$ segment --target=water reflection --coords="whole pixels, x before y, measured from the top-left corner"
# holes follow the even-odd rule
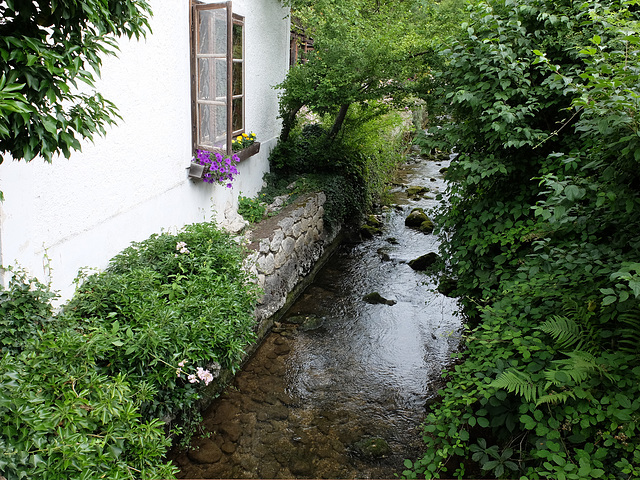
[[[418,427],[424,415],[424,405],[435,393],[434,383],[458,344],[459,319],[454,315],[455,301],[437,294],[429,277],[410,268],[407,262],[426,253],[437,251],[437,238],[406,228],[403,221],[414,206],[429,208],[436,204],[434,199],[407,200],[398,187],[399,208],[389,210],[384,216],[385,230],[383,235],[356,245],[343,245],[318,275],[314,283],[291,309],[276,332],[270,335],[231,387],[206,413],[205,426],[212,434],[209,438],[194,440],[201,448],[195,453],[177,455],[183,478],[391,478],[402,469],[402,460],[415,456],[421,445]],[[427,186],[431,192],[443,191],[444,184],[439,170],[448,163],[425,161],[411,166],[406,173],[406,184]],[[365,303],[362,297],[374,291],[397,303],[393,305]]]

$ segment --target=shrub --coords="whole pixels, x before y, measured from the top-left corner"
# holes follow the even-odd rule
[[[19,342],[12,342],[13,351],[4,354],[0,360],[0,448],[0,472],[9,480],[24,478],[63,479],[111,478],[118,479],[147,478],[174,478],[175,468],[162,462],[170,441],[164,431],[162,422],[158,419],[142,420],[140,412],[141,403],[152,398],[154,391],[147,382],[131,383],[123,373],[111,376],[100,373],[93,358],[82,354],[84,345],[89,341],[83,334],[49,317],[43,322],[44,314],[52,311],[48,300],[53,296],[43,284],[19,274],[12,280],[8,290],[2,292],[5,320],[3,331],[11,330],[10,321],[22,326],[29,324],[28,335]],[[28,297],[28,302],[17,301]]]
[[[255,338],[253,314],[258,291],[242,268],[243,255],[239,246],[213,224],[192,224],[176,235],[161,234],[133,244],[113,259],[106,271],[85,277],[76,294],[56,316],[51,316],[50,293],[44,285],[21,274],[15,275],[7,291],[0,292],[5,355],[0,360],[0,458],[0,472],[9,480],[25,478],[62,479],[115,478],[173,478],[176,468],[162,463],[171,440],[168,421],[180,419],[187,436],[199,419],[198,401],[203,387],[220,367],[236,369],[245,346]]]
[[[92,354],[103,371],[111,375],[124,372],[134,381],[147,381],[157,389],[154,399],[141,405],[144,418],[170,418],[182,415],[190,416],[196,408],[198,386],[175,374],[179,363],[185,361],[191,370],[218,364],[225,368],[236,369],[246,347],[255,338],[253,314],[258,291],[242,267],[243,256],[240,247],[212,224],[192,224],[176,235],[166,233],[152,236],[143,242],[134,243],[113,259],[106,271],[86,278],[74,297],[64,309],[64,321],[87,334],[93,341],[87,343],[85,354]]]
[[[238,212],[243,218],[251,223],[256,223],[264,218],[266,211],[266,205],[257,198],[253,199],[248,197],[240,196],[238,199]]]
[[[490,0],[476,3],[464,38],[445,51],[447,69],[435,76],[442,82],[436,96],[454,121],[439,132],[461,153],[447,173],[449,202],[443,205],[438,221],[448,276],[456,279],[456,290],[469,316],[469,331],[458,363],[446,374],[441,403],[433,406],[425,421],[425,454],[416,461],[407,461],[406,477],[564,478],[636,478],[640,475],[639,400],[640,359],[636,348],[640,337],[640,244],[636,235],[640,224],[638,113],[638,11],[632,2],[563,2]],[[443,138],[436,136],[420,140],[427,147],[437,147]]]
[[[333,117],[327,115],[321,123],[307,123],[292,131],[287,141],[278,143],[270,157],[273,174],[267,178],[269,183],[287,185],[299,177],[305,178],[297,188],[299,192],[304,187],[323,191],[327,194],[326,215],[329,224],[336,225],[348,220],[352,226],[380,200],[395,169],[403,161],[403,133],[407,124],[400,115],[382,108],[352,105],[340,134],[336,139],[327,136],[328,128],[324,126],[333,124]]]

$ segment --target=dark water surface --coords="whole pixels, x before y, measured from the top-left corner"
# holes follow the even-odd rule
[[[404,220],[413,207],[431,208],[437,201],[426,198],[411,200],[406,197],[404,187],[397,187],[395,195],[398,206],[383,213],[384,234],[356,245],[343,245],[270,335],[227,390],[204,414],[205,435],[194,439],[192,444],[196,449],[176,455],[173,460],[181,469],[180,478],[392,478],[403,471],[403,459],[416,457],[422,444],[419,426],[424,416],[426,402],[435,396],[440,373],[450,362],[450,355],[458,346],[460,321],[454,314],[456,301],[432,292],[435,286],[431,278],[410,268],[406,262],[438,249],[437,238],[405,227]],[[445,189],[440,169],[449,163],[422,160],[407,165],[401,183],[428,187],[430,197]],[[362,298],[373,291],[396,304],[367,304]]]

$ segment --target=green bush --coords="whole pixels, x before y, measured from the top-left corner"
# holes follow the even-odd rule
[[[564,2],[491,0],[478,2],[472,8],[472,21],[459,41],[443,52],[448,65],[433,77],[440,87],[435,96],[452,121],[420,140],[426,148],[440,148],[444,139],[461,154],[448,170],[449,192],[438,219],[447,276],[456,280],[456,290],[468,316],[468,330],[459,360],[445,375],[446,385],[441,392],[441,402],[432,407],[424,424],[425,453],[420,459],[406,461],[405,477],[608,479],[640,477],[640,359],[637,348],[640,337],[640,200],[638,104],[639,67],[638,11],[633,2]]]
[[[131,383],[123,373],[111,377],[100,372],[92,358],[82,354],[89,338],[51,317],[42,323],[43,314],[52,310],[48,300],[53,296],[45,286],[20,274],[13,279],[7,291],[3,291],[4,332],[12,330],[11,321],[21,327],[27,318],[32,328],[29,334],[19,342],[13,342],[14,352],[4,354],[0,361],[0,444],[0,471],[7,480],[26,478],[58,479],[121,478],[174,478],[175,467],[164,464],[163,458],[170,444],[160,419],[142,420],[140,412],[141,403],[152,398],[154,391],[147,382]],[[29,302],[18,302],[27,294]]]
[[[27,276],[25,272],[19,270],[9,271],[13,274],[7,290],[0,290],[0,352],[16,354],[22,351],[27,342],[37,337],[39,331],[43,329],[51,319],[52,309],[50,302],[55,296],[46,286]]]
[[[86,278],[64,310],[63,320],[93,338],[85,347],[103,370],[111,375],[123,372],[133,381],[148,381],[158,391],[153,400],[142,405],[143,416],[150,418],[159,418],[192,415],[198,398],[197,387],[175,374],[180,362],[186,362],[190,371],[219,364],[224,368],[235,369],[244,352],[244,348],[255,338],[253,314],[258,291],[242,267],[243,256],[240,247],[226,234],[217,229],[214,224],[203,223],[188,226],[176,235],[166,234],[154,235],[145,241],[133,244],[113,259],[106,271]]]
[[[258,198],[253,199],[248,197],[239,196],[238,201],[238,213],[247,221],[251,223],[256,223],[263,219],[266,213],[266,205]],[[264,198],[263,194],[262,198]]]
[[[192,224],[176,235],[162,234],[132,245],[114,258],[106,271],[85,277],[75,295],[56,316],[51,316],[50,294],[44,285],[17,274],[6,292],[1,292],[2,338],[6,352],[0,361],[0,460],[0,472],[9,480],[24,478],[62,479],[115,478],[173,478],[176,468],[162,463],[171,440],[168,422],[178,419],[187,436],[199,420],[198,401],[202,390],[220,367],[236,369],[246,345],[255,339],[253,314],[258,291],[242,267],[242,249],[213,224]]]
[[[296,194],[305,189],[323,191],[327,194],[326,217],[329,224],[336,225],[348,220],[351,225],[356,224],[384,195],[389,181],[398,165],[403,161],[403,137],[407,123],[400,115],[385,108],[351,106],[339,136],[331,139],[327,134],[329,128],[324,125],[332,125],[334,118],[327,115],[321,123],[307,123],[293,130],[286,142],[280,142],[269,157],[273,172],[267,179],[270,184],[288,185],[297,178],[303,178],[297,185]]]

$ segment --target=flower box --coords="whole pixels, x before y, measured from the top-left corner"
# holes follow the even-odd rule
[[[233,153],[239,156],[241,162],[242,161],[245,160],[254,155],[258,153],[260,149],[260,142],[254,142],[254,143],[247,147],[239,151]]]
[[[196,156],[187,168],[188,177],[193,180],[201,180],[207,183],[217,183],[231,188],[234,176],[238,174],[238,171],[234,164],[247,159],[259,152],[260,146],[260,142],[255,142],[245,148],[234,153],[227,158],[219,153],[214,153],[204,150],[198,150]]]
[[[186,169],[188,169],[188,174],[189,178],[194,179],[202,179],[204,175],[205,171],[205,167],[195,162],[191,162],[190,166]]]

